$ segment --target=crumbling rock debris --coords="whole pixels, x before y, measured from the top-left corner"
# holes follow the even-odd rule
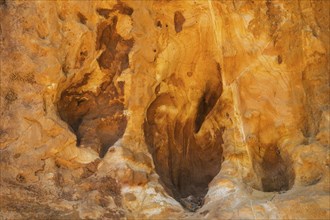
[[[185,198],[180,199],[180,203],[186,208],[190,211],[194,212],[198,209],[202,207],[203,203],[202,199],[201,198],[197,198],[191,195]]]

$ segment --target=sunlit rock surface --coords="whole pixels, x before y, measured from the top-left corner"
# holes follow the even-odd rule
[[[329,68],[329,20],[330,0],[246,0],[197,0],[47,1],[22,1],[0,0],[0,58],[1,82],[0,159],[0,219],[162,219],[166,218],[209,219],[330,219],[329,151],[330,147]]]

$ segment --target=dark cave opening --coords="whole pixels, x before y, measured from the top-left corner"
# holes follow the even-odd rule
[[[79,89],[81,85],[79,82],[70,86],[62,92],[59,100],[57,104],[58,111],[61,119],[67,123],[76,135],[77,139],[77,146],[91,147],[93,149],[98,153],[101,158],[104,157],[109,148],[119,139],[123,136],[126,127],[127,121],[126,117],[123,113],[124,109],[124,105],[120,100],[116,99],[123,91],[123,84],[119,83],[119,92],[115,86],[116,85],[110,84],[98,93],[94,93],[90,91],[86,92],[81,92]]]
[[[208,185],[219,172],[221,168],[222,158],[222,147],[223,141],[222,136],[224,128],[220,127],[208,132],[200,132],[203,124],[214,107],[221,94],[219,91],[210,91],[206,92],[200,97],[198,107],[193,115],[186,120],[182,120],[182,114],[185,114],[180,108],[173,95],[166,93],[159,94],[147,109],[146,119],[144,125],[144,133],[146,142],[155,162],[155,167],[165,188],[169,194],[179,202],[186,209],[193,212],[202,206],[204,198],[208,190]],[[164,108],[174,108],[178,109],[179,114],[174,116],[166,110],[160,110]],[[217,89],[222,88],[218,85]]]
[[[282,155],[279,149],[276,145],[267,145],[257,151],[252,151],[253,155],[253,162],[254,170],[256,174],[258,179],[260,180],[261,185],[255,189],[265,192],[283,192],[287,191],[291,189],[294,183],[295,178],[295,174],[292,166],[292,162],[289,159]]]
[[[263,192],[273,192],[275,191],[280,192],[289,190],[292,186],[294,181],[295,176],[293,170],[292,165],[289,160],[284,160],[279,150],[276,146],[272,146],[267,148],[265,153],[261,164],[262,170],[261,176],[262,188]]]
[[[63,121],[67,122],[77,137],[77,146],[90,147],[98,153],[101,158],[104,157],[110,147],[123,136],[127,125],[127,119],[124,113],[125,108],[124,101],[124,82],[116,80],[129,65],[129,60],[128,55],[134,43],[134,39],[123,39],[117,32],[116,28],[118,19],[116,15],[103,22],[98,25],[96,44],[96,50],[103,51],[97,61],[100,69],[104,74],[102,80],[96,82],[91,79],[95,73],[85,73],[80,80],[77,79],[64,89],[60,94],[57,104],[58,112]],[[94,92],[84,88],[91,84],[99,84]],[[123,8],[124,12],[131,13],[130,8]],[[82,52],[87,56],[89,54],[86,50]],[[82,63],[88,58],[85,56]],[[119,6],[115,9],[122,10]]]

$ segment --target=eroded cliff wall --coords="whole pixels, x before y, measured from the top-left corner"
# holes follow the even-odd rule
[[[1,152],[1,214],[5,219],[22,218],[58,218],[62,219],[105,218],[166,218],[275,219],[325,219],[329,218],[329,119],[329,16],[330,2],[326,0],[245,0],[191,0],[53,1],[21,1],[1,0],[0,4],[1,98],[0,148]]]

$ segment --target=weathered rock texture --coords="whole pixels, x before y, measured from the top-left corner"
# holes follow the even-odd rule
[[[330,144],[329,73],[330,1],[324,0],[218,0],[185,0],[33,1],[0,0],[0,7],[1,114],[0,127],[0,212],[1,219],[147,219],[160,218],[219,219],[330,219],[329,154]]]

